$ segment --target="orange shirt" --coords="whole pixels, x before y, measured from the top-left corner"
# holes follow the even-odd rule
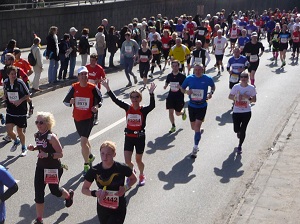
[[[208,32],[207,33],[206,37],[204,38],[209,39],[211,38],[211,36],[212,30],[210,26],[211,25],[207,25],[206,27]]]
[[[86,65],[86,66],[88,70],[88,82],[93,83],[91,84],[96,84],[96,80],[102,81],[100,80],[105,79],[106,75],[103,68],[99,65],[98,64],[94,67],[91,67],[90,63],[89,65]],[[99,89],[101,88],[101,84],[99,82],[97,85]]]
[[[21,68],[27,75],[29,71],[32,70],[32,67],[29,63],[29,62],[21,58],[18,60],[16,59],[13,65],[20,68]]]

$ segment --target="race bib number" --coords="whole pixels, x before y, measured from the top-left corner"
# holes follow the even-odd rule
[[[222,44],[217,44],[216,46],[217,50],[223,50],[223,48]]]
[[[237,35],[236,34],[232,34],[231,37],[232,39],[236,39],[237,37]]]
[[[163,47],[166,49],[170,48],[169,47],[169,45],[167,44],[163,44]]]
[[[7,92],[7,94],[9,102],[14,102],[19,100],[19,96],[18,92]]]
[[[152,48],[152,53],[154,54],[158,54],[159,52],[158,48]]]
[[[239,75],[237,74],[231,74],[230,78],[230,82],[235,83],[237,83],[239,80]]]
[[[59,182],[58,173],[58,169],[44,169],[44,183],[47,184],[58,184]]]
[[[248,102],[249,101],[235,101],[235,106],[241,108],[247,108]]]
[[[250,62],[257,62],[258,60],[258,55],[250,55]]]
[[[293,40],[295,42],[299,42],[299,37],[295,37],[294,35]]]
[[[280,42],[283,43],[287,43],[288,41],[288,39],[286,38],[281,38]]]
[[[91,79],[88,79],[88,82],[94,84],[96,84],[95,80]]]
[[[196,101],[201,101],[203,99],[204,91],[205,90],[199,89],[192,89],[191,100]]]
[[[143,62],[147,62],[148,60],[148,56],[146,55],[141,55],[140,57],[140,61]]]
[[[200,63],[201,65],[202,61],[202,58],[198,57],[195,57],[194,63],[195,62],[196,63]]]
[[[142,125],[142,121],[141,116],[140,114],[128,114],[127,119],[127,125],[133,127],[140,127]]]
[[[277,39],[278,38],[278,34],[274,34],[274,35],[273,39]]]
[[[178,85],[179,87],[179,82],[170,82],[170,90],[173,92],[177,92],[179,89]]]
[[[204,30],[199,30],[198,33],[199,35],[203,36],[205,32]]]
[[[76,108],[84,110],[88,109],[90,105],[90,100],[89,98],[79,97],[75,97],[75,104]]]
[[[132,53],[132,46],[125,46],[125,52],[128,53]]]
[[[103,199],[100,203],[98,199],[98,201],[101,206],[112,209],[117,209],[119,205],[119,196],[117,196],[114,194],[118,191],[109,191],[107,190],[108,195],[104,198]]]

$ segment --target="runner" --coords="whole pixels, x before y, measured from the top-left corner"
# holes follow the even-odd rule
[[[137,78],[132,71],[135,59],[136,59],[139,48],[139,47],[136,41],[132,39],[131,38],[131,34],[130,32],[126,32],[125,35],[126,40],[123,43],[120,50],[121,55],[121,59],[123,59],[123,61],[125,69],[125,73],[127,80],[128,78],[128,84],[125,86],[128,87],[132,86],[132,83],[129,75],[132,75],[134,80],[135,85],[137,82]]]
[[[100,154],[102,162],[98,164],[89,170],[85,176],[85,180],[82,187],[82,193],[88,196],[97,197],[97,213],[100,224],[123,224],[125,219],[126,213],[126,205],[125,192],[129,189],[136,183],[137,179],[135,173],[125,164],[120,163],[115,161],[114,158],[116,155],[116,143],[109,141],[104,141],[100,147]],[[92,184],[95,181],[99,190],[90,190]],[[127,176],[126,185],[124,183]]]
[[[239,47],[241,52],[242,52],[244,47],[247,42],[250,42],[250,38],[246,35],[247,33],[246,29],[244,29],[241,31],[242,37],[241,35],[238,39],[238,47]]]
[[[196,47],[195,45],[196,49],[192,51],[191,68],[194,68],[194,64],[196,63],[200,64],[202,63],[204,67],[204,71],[203,71],[205,74],[205,70],[211,59],[210,60],[210,56],[207,50],[203,48],[202,47],[202,42],[199,40],[198,39],[195,43]]]
[[[25,135],[24,130],[27,126],[27,101],[30,95],[29,90],[23,81],[23,80],[17,78],[17,74],[18,70],[16,66],[9,66],[6,70],[8,77],[4,82],[4,99],[5,97],[7,107],[6,112],[6,129],[9,136],[13,141],[13,145],[10,150],[12,152],[16,151],[17,147],[21,144],[22,148],[21,156],[26,156],[27,152],[27,148],[25,144]],[[14,126],[18,126],[17,127],[18,138],[13,129]]]
[[[223,57],[226,49],[228,45],[227,39],[223,36],[222,35],[222,31],[220,28],[217,32],[217,36],[214,38],[213,43],[214,52],[215,52],[216,63],[218,70],[218,76],[222,75],[221,74],[220,67],[221,65],[222,73],[224,70],[223,62]]]
[[[170,35],[170,31],[165,29],[163,32],[163,35],[161,40],[162,44],[162,53],[165,60],[165,65],[164,63],[163,71],[165,70],[168,60],[169,53],[171,46],[170,42],[172,39],[172,37]],[[175,38],[176,40],[176,37]]]
[[[283,23],[281,32],[280,32],[278,37],[279,39],[279,46],[280,58],[282,63],[281,67],[284,67],[286,64],[286,52],[288,48],[288,43],[291,37],[291,35],[287,30],[287,25]]]
[[[157,64],[161,72],[161,66],[160,62],[161,58],[162,42],[158,40],[158,38],[157,34],[153,34],[153,41],[151,41],[151,44],[150,44],[153,57],[151,63],[151,74],[149,76],[150,78],[154,78],[153,77],[154,68],[156,65]]]
[[[256,86],[254,85],[255,81],[255,74],[257,69],[259,65],[259,57],[261,57],[264,51],[264,48],[261,42],[258,42],[258,36],[257,32],[253,32],[251,35],[251,41],[247,43],[246,44],[243,50],[244,54],[245,53],[250,64],[248,68],[248,72],[250,73],[250,77],[251,85]],[[259,50],[261,50],[261,53],[259,53]]]
[[[246,135],[246,129],[251,117],[251,103],[256,102],[256,91],[254,86],[248,84],[249,77],[247,73],[243,72],[240,76],[241,80],[241,83],[235,85],[232,89],[229,95],[229,99],[233,100],[234,102],[233,113],[232,115],[234,127],[234,132],[237,133],[237,137],[239,138],[239,144],[237,148],[237,153],[240,154],[242,153],[242,145],[245,139]]]
[[[61,197],[65,199],[65,206],[70,207],[73,203],[73,197],[74,193],[72,189],[68,191],[62,187],[59,187],[60,179],[63,173],[62,165],[60,160],[63,156],[62,147],[57,136],[52,132],[52,129],[55,124],[54,118],[52,114],[48,112],[37,112],[37,118],[35,122],[37,126],[38,132],[34,134],[35,141],[36,145],[28,145],[28,150],[32,151],[39,150],[38,157],[36,166],[34,182],[35,194],[36,209],[36,213],[37,217],[33,223],[36,224],[43,224],[44,206],[44,202],[45,188],[47,183],[52,195],[53,194],[57,197]]]
[[[295,31],[292,33],[293,45],[293,53],[292,55],[294,60],[295,56],[297,61],[299,56],[300,39],[300,27],[299,25],[295,27]],[[294,53],[298,52],[297,53],[297,54]]]
[[[111,99],[120,107],[126,111],[126,117],[127,125],[124,131],[125,132],[125,136],[124,151],[125,161],[128,166],[133,169],[132,157],[134,146],[136,150],[136,162],[138,166],[140,172],[139,179],[139,185],[143,186],[146,179],[144,173],[144,164],[142,161],[142,157],[144,152],[145,146],[145,134],[146,118],[149,112],[153,110],[155,107],[154,90],[157,86],[152,82],[149,89],[150,97],[150,104],[147,106],[141,106],[142,96],[141,92],[137,90],[133,90],[130,94],[131,104],[124,102],[117,98],[111,90],[109,86],[109,80],[107,79],[102,81],[102,85],[107,89],[107,92]]]
[[[184,81],[186,77],[181,73],[179,71],[179,67],[180,63],[176,60],[174,60],[171,65],[172,67],[172,73],[168,74],[165,84],[164,89],[166,89],[170,84],[170,89],[168,95],[166,99],[166,109],[169,110],[169,118],[172,125],[171,129],[170,129],[169,133],[172,133],[176,131],[176,128],[174,115],[174,111],[177,116],[182,116],[182,120],[186,120],[186,112],[184,108],[184,93],[181,92],[179,87],[181,86]]]
[[[272,31],[271,36],[270,46],[272,46],[272,47],[273,58],[271,59],[275,60],[276,65],[277,63],[277,61],[279,49],[279,40],[280,26],[278,23],[275,27],[276,28]]]
[[[5,201],[7,200],[14,194],[18,191],[18,186],[15,180],[9,172],[1,165],[0,166],[0,224],[4,224],[5,222],[6,216]],[[4,188],[5,186],[7,189],[6,191]]]
[[[181,91],[189,95],[190,100],[188,104],[189,116],[190,121],[192,130],[195,132],[194,137],[194,146],[192,151],[191,158],[196,158],[198,150],[199,150],[198,145],[200,141],[201,137],[201,125],[204,120],[207,108],[207,104],[206,100],[211,98],[216,88],[213,79],[202,72],[204,69],[202,64],[194,64],[194,74],[187,77],[183,83],[181,87]],[[208,93],[208,86],[212,87],[210,93]],[[185,89],[189,86],[189,90]]]
[[[176,45],[174,45],[171,49],[169,53],[169,55],[171,59],[171,61],[176,60],[178,60],[180,63],[179,71],[181,72],[184,71],[184,63],[186,60],[190,55],[190,51],[186,46],[182,44],[182,39],[180,38],[176,38]]]
[[[91,152],[91,146],[88,139],[93,126],[94,117],[93,114],[97,112],[99,108],[102,104],[102,96],[100,90],[95,85],[88,82],[88,71],[85,66],[81,66],[78,70],[78,78],[79,82],[72,84],[72,85],[67,95],[63,101],[65,105],[71,107],[73,104],[73,114],[75,126],[80,138],[82,154],[84,161],[84,167],[83,174],[85,175],[90,168],[95,157]]]
[[[237,27],[236,23],[233,23],[232,25],[232,29],[231,27],[229,32],[230,38],[230,44],[231,42],[230,50],[230,54],[232,53],[234,48],[235,48],[235,45],[237,41],[237,39],[240,35],[240,31]]]
[[[89,82],[96,85],[99,89],[100,91],[101,87],[101,80],[104,79],[105,79],[106,75],[104,69],[98,63],[98,55],[94,53],[93,52],[90,56],[90,64],[86,65],[86,67],[88,71],[88,82]],[[97,113],[94,113],[94,120],[93,124],[96,125],[98,125],[99,121],[98,120],[98,110]]]
[[[150,67],[150,62],[152,58],[152,53],[148,46],[148,41],[145,39],[143,39],[142,42],[142,48],[140,48],[138,52],[139,68],[140,76],[143,80],[144,85],[143,88],[144,89],[146,88],[147,82],[147,77]]]

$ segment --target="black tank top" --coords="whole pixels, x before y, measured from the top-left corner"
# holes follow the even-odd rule
[[[52,136],[52,132],[48,130],[47,132],[43,133],[42,134],[38,132],[34,134],[36,143],[36,147],[38,148],[39,152],[44,151],[42,152],[49,153],[53,153],[57,152],[55,150],[49,142]],[[50,157],[46,157],[48,158],[38,158],[37,165],[38,167],[45,168],[54,169],[59,168],[61,167],[61,163],[59,159],[54,159]]]

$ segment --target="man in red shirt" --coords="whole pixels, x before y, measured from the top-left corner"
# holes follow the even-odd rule
[[[21,57],[21,50],[18,48],[14,48],[13,53],[15,56],[15,60],[13,65],[20,68],[25,72],[27,76],[29,76],[33,73],[33,69],[31,65],[30,65],[28,61],[22,58]]]
[[[88,71],[88,82],[89,82],[96,85],[100,90],[101,88],[101,81],[106,78],[106,75],[104,69],[97,63],[98,59],[98,55],[94,53],[90,55],[90,64],[86,65],[86,67]],[[98,112],[94,114],[94,125],[97,125],[98,123]]]

